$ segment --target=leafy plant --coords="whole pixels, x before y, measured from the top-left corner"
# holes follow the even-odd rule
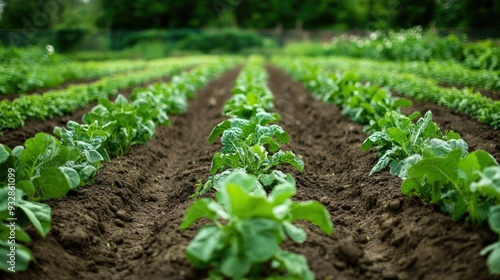
[[[147,140],[154,138],[155,134],[156,126],[152,119],[143,119],[138,109],[123,96],[119,95],[114,102],[104,98],[100,99],[98,105],[94,107],[91,111],[84,115],[82,119],[85,124],[91,124],[97,122],[98,125],[102,127],[106,126],[109,134],[108,139],[105,143],[106,150],[115,155],[122,155],[130,150],[132,145],[146,143]],[[148,104],[141,104],[147,107]]]
[[[422,159],[409,168],[408,173],[408,178],[404,180],[401,187],[402,192],[411,196],[419,196],[423,201],[433,203],[439,203],[443,212],[452,214],[454,221],[459,220],[468,212],[467,220],[477,223],[487,220],[489,209],[495,201],[495,196],[489,195],[489,190],[483,185],[474,183],[480,179],[482,172],[488,172],[488,167],[498,167],[498,164],[492,156],[486,152],[481,150],[474,151],[462,158],[463,152],[460,148],[450,152],[444,157],[431,157]]]
[[[487,124],[496,129],[500,128],[500,101],[496,101],[482,95],[478,92],[468,88],[461,89],[441,87],[440,84],[431,78],[425,78],[412,74],[403,72],[399,69],[391,71],[381,71],[381,67],[372,64],[368,61],[343,58],[333,57],[325,61],[317,61],[324,68],[328,68],[346,72],[351,71],[355,71],[364,80],[379,86],[384,86],[405,96],[418,100],[430,102],[462,112]]]
[[[74,160],[66,162],[63,166],[75,169],[78,173],[81,180],[80,185],[82,186],[87,183],[91,183],[94,176],[97,171],[101,166],[101,161],[110,161],[108,153],[104,146],[104,144],[109,136],[109,133],[106,131],[108,127],[114,125],[116,122],[111,122],[101,127],[96,120],[93,124],[79,124],[73,121],[69,121],[67,124],[67,128],[57,127],[54,128],[54,134],[60,137],[62,145],[79,151],[79,157]]]
[[[500,274],[500,239],[499,241],[490,245],[486,247],[481,251],[481,255],[488,255],[487,263],[489,270],[492,274]],[[490,208],[490,212],[489,223],[491,229],[500,236],[500,205],[497,205]],[[498,170],[497,173],[498,175]],[[497,185],[498,187],[498,182]]]
[[[279,115],[265,112],[263,109],[257,109],[255,115],[248,120],[234,117],[215,126],[209,137],[209,143],[213,143],[220,135],[223,146],[220,152],[213,157],[210,173],[213,174],[203,186],[199,185],[195,195],[205,192],[215,186],[217,190],[215,182],[219,181],[228,174],[226,170],[244,169],[248,174],[255,175],[263,186],[269,187],[284,182],[296,184],[290,174],[286,174],[276,169],[276,167],[282,164],[289,164],[295,167],[299,171],[303,170],[304,164],[301,158],[296,156],[290,151],[285,152],[281,150],[281,144],[286,144],[289,140],[289,135],[283,128],[277,125],[270,125],[270,123],[279,121]]]
[[[297,79],[303,82],[310,91],[319,99],[325,102],[333,103],[343,108],[343,114],[348,115],[352,121],[365,125],[365,129],[370,132],[378,130],[377,120],[383,117],[387,112],[392,111],[400,112],[400,107],[409,107],[412,103],[408,100],[400,98],[393,98],[389,92],[374,86],[359,84],[359,75],[351,71],[347,71],[341,75],[326,72],[324,67],[302,61],[299,63],[290,63],[286,61],[278,60],[274,60],[280,65],[284,67]],[[412,119],[417,115],[411,115]]]
[[[150,63],[149,67],[144,70],[132,73],[125,73],[103,78],[98,81],[89,84],[75,85],[62,90],[55,90],[46,92],[42,95],[36,94],[22,96],[11,101],[4,100],[0,102],[0,131],[9,128],[11,129],[20,127],[24,125],[25,120],[32,119],[36,119],[43,120],[73,112],[77,109],[84,107],[93,101],[110,96],[115,95],[118,90],[141,84],[176,72],[180,70],[181,66],[168,60],[159,60]]]
[[[77,159],[79,155],[79,151],[65,146],[53,136],[43,133],[39,133],[33,138],[28,139],[25,143],[25,147],[19,146],[12,150],[5,146],[3,150],[8,156],[0,173],[1,182],[6,182],[8,167],[14,167],[16,171],[16,187],[35,200],[61,197],[65,195],[69,190],[74,189],[80,184],[80,178],[77,171],[73,168],[64,166],[68,161],[73,161]]]
[[[461,139],[459,134],[449,131],[444,136],[436,123],[432,121],[432,112],[429,111],[415,123],[408,117],[394,111],[388,111],[384,117],[378,120],[378,126],[380,130],[373,133],[362,143],[362,150],[367,152],[374,144],[377,148],[379,159],[375,166],[371,170],[370,175],[383,169],[389,165],[391,174],[396,175],[402,178],[406,178],[408,168],[413,164],[422,158],[425,148],[429,154],[443,145],[451,145],[462,149],[462,156],[467,155],[467,144]],[[448,141],[450,143],[434,142],[428,142],[435,139]]]
[[[267,197],[262,191],[254,176],[235,171],[222,182],[215,201],[207,198],[196,201],[186,212],[181,228],[187,228],[201,218],[208,218],[215,224],[202,227],[196,237],[187,247],[187,258],[198,268],[212,267],[216,273],[227,277],[236,278],[253,275],[258,275],[264,263],[271,262],[273,268],[303,279],[314,279],[312,272],[308,268],[306,260],[301,256],[280,249],[279,245],[288,237],[299,243],[305,242],[306,232],[291,223],[298,220],[307,220],[318,226],[327,234],[332,234],[333,228],[328,213],[322,205],[315,201],[301,202],[295,202],[290,199],[296,192],[294,185],[284,183],[276,186]]]
[[[14,246],[15,261],[14,265],[16,270],[25,270],[34,258],[29,248],[21,244],[30,242],[32,238],[22,229],[31,223],[41,236],[45,236],[48,232],[50,228],[51,222],[50,216],[51,210],[49,206],[41,203],[33,202],[24,200],[23,183],[19,182],[14,185],[13,181],[17,181],[19,175],[14,167],[18,167],[22,166],[16,156],[12,156],[12,151],[4,145],[0,145],[0,197],[3,197],[0,201],[0,254],[9,258],[9,260],[0,262],[0,270],[8,271],[11,266],[10,260],[11,250]],[[17,154],[21,151],[19,148],[13,153]],[[16,180],[8,180],[14,178]]]
[[[51,210],[48,205],[40,203],[27,201],[23,199],[24,194],[22,190],[12,188],[0,183],[0,196],[7,199],[0,200],[0,255],[8,257],[11,252],[11,247],[15,247],[15,270],[19,271],[27,269],[30,261],[34,261],[34,258],[29,248],[21,244],[31,242],[31,237],[22,229],[29,225],[33,225],[37,231],[42,236],[46,236],[51,227]],[[9,206],[7,197],[10,196],[10,192],[14,192],[16,204],[16,209],[14,213]],[[11,266],[9,261],[2,261],[0,264],[0,270],[8,271]],[[11,232],[15,232],[15,239],[10,238]],[[14,225],[9,218],[15,217],[16,219]]]
[[[233,90],[233,96],[224,104],[223,111],[223,115],[248,119],[252,117],[257,111],[257,109],[272,110],[274,97],[266,84],[268,77],[267,72],[262,71],[263,60],[254,57],[252,61],[245,68],[238,77],[236,81],[236,85]]]

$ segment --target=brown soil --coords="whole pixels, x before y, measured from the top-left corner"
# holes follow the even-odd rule
[[[305,170],[303,174],[294,173],[298,188],[297,200],[316,199],[327,205],[337,231],[330,237],[307,223],[301,223],[308,233],[308,240],[303,244],[286,243],[285,248],[305,255],[317,279],[495,279],[488,275],[484,258],[479,256],[479,251],[486,245],[495,241],[495,236],[485,227],[475,227],[459,222],[453,223],[450,218],[434,208],[403,196],[399,189],[401,181],[385,172],[367,176],[376,159],[375,152],[361,152],[360,145],[366,137],[361,126],[351,123],[336,107],[317,101],[299,84],[274,67],[269,67],[271,89],[276,97],[274,110],[282,115],[281,125],[291,134],[291,142],[287,147],[303,157]],[[95,185],[82,188],[66,197],[50,201],[53,213],[52,230],[46,238],[36,238],[31,247],[38,262],[28,271],[6,277],[12,279],[204,279],[206,274],[193,269],[184,256],[185,247],[196,234],[196,229],[178,230],[185,209],[192,203],[189,197],[197,180],[207,178],[211,158],[220,148],[220,144],[208,145],[207,138],[213,126],[224,119],[220,114],[222,102],[229,97],[238,69],[233,69],[197,93],[197,98],[190,102],[186,115],[172,117],[172,125],[157,129],[158,136],[145,146],[135,147],[129,155],[114,160],[98,172]]]
[[[33,119],[25,121],[25,126],[12,130],[2,131],[3,135],[0,134],[0,143],[8,146],[12,148],[19,145],[23,145],[28,138],[34,137],[36,133],[43,132],[52,134],[53,130],[55,126],[64,126],[71,120],[81,123],[82,116],[98,104],[96,100],[83,108],[77,110],[70,115],[62,116],[58,116],[45,121],[39,120],[33,120]],[[114,100],[118,94],[121,94],[128,98],[135,87],[119,90],[115,96],[110,97],[111,100]],[[164,77],[146,83],[137,87],[146,87],[152,84],[160,82],[169,82],[171,78],[169,77]]]

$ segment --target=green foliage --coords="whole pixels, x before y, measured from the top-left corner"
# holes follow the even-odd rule
[[[101,166],[101,162],[110,160],[108,153],[104,145],[110,134],[107,130],[108,126],[102,126],[96,121],[90,124],[79,124],[70,120],[67,124],[67,128],[55,127],[54,130],[54,134],[59,136],[63,145],[72,149],[77,149],[79,152],[79,157],[71,161],[68,161],[64,166],[75,169],[78,173],[81,180],[80,185],[82,186],[89,183],[93,183],[92,179],[97,171]],[[114,125],[115,121],[106,125]]]
[[[467,153],[467,144],[461,139],[459,134],[452,132],[448,132],[444,136],[437,124],[432,121],[432,113],[429,111],[415,123],[409,118],[394,111],[388,111],[384,117],[378,120],[378,124],[379,130],[372,133],[363,143],[362,150],[366,151],[375,145],[378,151],[379,159],[377,163],[371,170],[370,175],[383,169],[389,165],[391,174],[396,175],[402,178],[406,178],[408,169],[413,163],[420,160],[425,151],[433,155],[437,154],[441,152],[446,155],[447,147],[460,148],[464,157]]]
[[[281,66],[285,67],[295,78],[303,82],[308,89],[319,99],[325,102],[330,102],[342,107],[343,113],[349,116],[355,122],[366,125],[366,130],[371,131],[377,129],[377,120],[384,117],[385,113],[389,111],[399,112],[401,107],[407,107],[411,106],[411,102],[405,99],[393,98],[389,92],[380,88],[359,84],[359,75],[351,71],[347,71],[342,75],[338,75],[324,71],[324,68],[302,60],[298,62],[292,63],[286,60],[275,59],[274,62]]]
[[[216,201],[205,198],[197,201],[187,210],[181,228],[187,228],[201,218],[209,218],[216,224],[202,227],[195,238],[188,246],[186,255],[196,268],[202,269],[211,268],[210,277],[217,280],[226,277],[237,279],[260,276],[264,265],[269,263],[273,269],[280,273],[276,275],[286,274],[289,279],[315,279],[304,257],[280,249],[279,245],[289,237],[295,242],[302,243],[306,238],[306,232],[291,223],[297,220],[308,220],[328,234],[332,233],[333,227],[325,207],[316,201],[294,202],[290,199],[296,193],[295,182],[292,176],[276,169],[279,164],[290,164],[301,172],[304,166],[302,159],[291,152],[281,150],[281,144],[287,144],[290,137],[282,127],[271,123],[278,122],[280,118],[278,114],[266,112],[265,107],[272,107],[272,94],[268,89],[266,83],[267,78],[262,67],[263,61],[256,57],[252,57],[237,79],[233,96],[226,104],[224,112],[231,117],[215,126],[209,137],[209,143],[213,143],[220,136],[223,147],[213,158],[210,171],[212,175],[204,185],[199,181],[194,197],[212,188],[217,191]],[[256,103],[249,107],[243,103],[237,105],[234,101],[235,96],[252,94],[256,92],[265,93],[269,98],[269,103]],[[265,186],[271,190],[269,195],[266,194]]]
[[[97,78],[107,76],[116,73],[129,71],[144,68],[147,64],[142,61],[125,61],[95,62],[79,63],[68,60],[57,54],[42,48],[7,48],[5,49],[0,49],[0,94],[6,94],[21,93],[42,88],[58,86],[66,81]]]
[[[257,33],[235,29],[223,29],[225,30],[209,31],[198,34],[194,34],[182,40],[178,44],[178,48],[185,50],[195,50],[204,53],[238,53],[247,48],[258,48],[264,46],[264,38],[257,34]]]
[[[106,126],[109,134],[108,139],[105,143],[105,148],[113,155],[122,155],[128,152],[132,145],[145,143],[150,139],[155,137],[156,126],[152,119],[144,119],[138,113],[139,110],[129,103],[124,96],[118,95],[114,103],[105,98],[101,98],[98,105],[89,112],[83,116],[82,120],[86,124],[90,124],[97,122],[100,127]]]
[[[474,183],[481,177],[481,173],[488,167],[494,167],[498,168],[498,164],[491,155],[481,150],[475,151],[462,158],[462,150],[452,150],[446,157],[435,157],[425,158],[413,165],[408,172],[409,177],[403,182],[402,189],[403,193],[411,195],[417,195],[426,201],[429,198],[433,199],[427,202],[435,203],[439,202],[443,211],[452,214],[455,221],[461,219],[465,213],[469,213],[467,219],[472,222],[481,222],[487,219],[489,209],[494,201],[495,196],[489,194],[489,189],[493,188],[499,188],[491,184],[483,184],[483,187],[488,189],[487,191],[481,191],[483,188],[474,187]]]
[[[490,40],[486,40],[481,42],[473,43],[469,43],[464,49],[464,64],[469,67],[473,69],[484,69],[492,71],[500,71],[500,46],[494,43]]]
[[[23,200],[43,200],[62,197],[70,190],[91,182],[96,172],[101,166],[101,161],[109,161],[109,154],[115,155],[127,152],[131,145],[143,143],[154,136],[156,123],[169,125],[167,113],[173,107],[163,102],[168,94],[184,95],[184,99],[194,96],[194,91],[235,63],[232,59],[216,64],[210,64],[173,78],[169,86],[154,86],[148,90],[142,89],[133,93],[131,103],[119,94],[115,103],[103,98],[97,106],[83,118],[83,125],[70,121],[66,128],[56,127],[53,131],[61,140],[42,132],[25,142],[25,147],[21,146],[11,149],[4,145],[0,145],[0,194],[4,197],[11,193],[16,196],[17,212],[9,212],[7,199],[0,201],[0,252],[8,254],[11,246],[16,246],[16,271],[27,269],[29,262],[34,260],[30,250],[18,242],[31,242],[30,238],[22,229],[31,222],[42,236],[46,235],[50,227],[50,206],[43,204]],[[17,241],[15,245],[9,242],[10,230],[7,226],[8,218],[14,216],[19,219],[15,229]],[[15,187],[8,182],[12,172],[15,172]],[[0,269],[8,271],[8,263],[2,263]],[[167,92],[154,89],[169,88]]]
[[[348,56],[362,58],[385,60],[408,61],[422,61],[441,60],[454,61],[462,64],[466,67],[474,69],[495,70],[500,70],[500,47],[497,43],[487,40],[476,42],[467,42],[466,36],[453,34],[444,37],[440,37],[430,32],[422,32],[422,28],[418,26],[414,28],[397,32],[389,31],[388,33],[379,31],[373,32],[364,37],[343,35],[339,37],[335,37],[328,45],[323,46],[323,55]]]
[[[297,43],[289,43],[284,46],[283,51],[282,49],[283,54],[293,56],[321,56],[325,55],[326,52],[324,46],[318,43],[308,42],[299,42]]]
[[[455,35],[451,35],[441,38],[436,35],[429,32],[424,33],[419,25],[418,26],[413,28],[397,32],[391,31],[387,32],[378,31],[370,33],[367,37],[349,36],[342,36],[334,38],[326,48],[326,54],[331,55],[349,56],[376,59],[406,61],[428,61],[433,59],[446,60],[454,60],[461,61],[465,41],[465,37],[458,37]]]
[[[74,189],[80,184],[80,179],[77,171],[70,167],[63,166],[69,161],[74,161],[78,158],[79,154],[78,150],[62,145],[60,141],[53,136],[43,133],[39,133],[34,137],[25,141],[25,148],[21,146],[17,147],[13,151],[8,150],[9,156],[2,171],[3,174],[0,177],[6,180],[8,167],[14,166],[16,171],[16,187],[35,200],[61,197],[65,195],[69,190]]]
[[[266,83],[268,76],[266,72],[262,70],[262,61],[254,63],[248,64],[236,80],[236,84],[233,90],[233,96],[224,104],[223,111],[223,115],[233,117],[237,117],[249,119],[256,114],[258,109],[271,110],[273,109],[273,102],[274,98]]]
[[[281,150],[281,145],[289,142],[289,135],[280,126],[270,123],[279,121],[279,115],[265,112],[273,107],[272,101],[274,98],[266,83],[269,75],[262,69],[263,60],[253,56],[237,78],[232,97],[224,104],[223,114],[232,117],[215,126],[209,137],[209,143],[213,143],[219,136],[223,145],[222,150],[213,157],[210,171],[212,175],[205,184],[198,184],[194,197],[213,188],[218,189],[218,184],[233,170],[243,170],[247,173],[256,176],[260,184],[266,187],[271,188],[277,184],[284,182],[296,183],[290,174],[285,174],[276,168],[281,165],[290,164],[301,172],[304,166],[302,159],[291,152]]]
[[[290,151],[282,151],[280,144],[286,144],[289,140],[289,135],[279,125],[269,125],[270,122],[279,121],[279,115],[268,113],[259,108],[256,115],[248,120],[234,117],[215,126],[209,137],[209,142],[213,143],[217,137],[221,136],[221,141],[223,145],[222,150],[213,157],[210,172],[213,175],[202,188],[196,191],[202,193],[213,187],[217,190],[219,187],[217,183],[229,173],[223,171],[229,171],[237,169],[245,170],[246,173],[256,176],[260,184],[269,188],[281,183],[288,182],[294,186],[295,182],[290,174],[286,174],[276,169],[279,165],[286,164],[290,164],[299,171],[303,170],[304,164],[301,158],[296,156]]]
[[[306,232],[291,223],[298,220],[306,220],[318,226],[327,234],[332,234],[333,228],[328,213],[322,205],[314,201],[302,202],[295,202],[290,199],[296,192],[294,185],[284,183],[276,186],[268,196],[264,193],[256,191],[260,189],[256,178],[238,171],[234,171],[222,182],[216,200],[204,199],[198,200],[187,210],[181,228],[187,228],[201,218],[209,218],[215,224],[202,227],[195,238],[187,247],[187,258],[198,268],[212,267],[216,273],[227,277],[236,278],[258,274],[263,264],[272,260],[274,268],[302,279],[315,279],[308,267],[306,260],[301,256],[279,249],[279,245],[289,237],[296,242],[303,243],[306,238]]]
[[[49,206],[41,203],[27,201],[23,199],[23,192],[20,190],[14,190],[11,187],[5,186],[1,182],[0,187],[0,196],[7,199],[0,200],[0,253],[4,256],[11,254],[11,247],[15,247],[15,263],[16,271],[21,271],[28,268],[29,262],[34,261],[34,258],[29,248],[21,244],[31,242],[31,237],[22,229],[29,225],[33,225],[37,232],[42,236],[46,236],[50,228],[51,222],[51,210]],[[11,210],[9,206],[7,197],[10,197],[10,191],[15,193],[12,197],[15,197],[16,207],[15,215],[11,215]],[[8,271],[10,265],[8,261],[3,261],[0,265],[0,270]],[[15,227],[11,223],[12,221],[8,219],[14,216],[18,219],[15,222]],[[15,239],[10,239],[11,232],[15,232]]]
[[[474,92],[468,88],[460,89],[440,87],[438,83],[431,79],[426,79],[412,74],[391,72],[381,71],[377,67],[365,65],[365,61],[359,60],[353,60],[342,58],[328,58],[329,62],[321,62],[323,66],[333,68],[339,71],[355,71],[364,80],[369,81],[379,86],[385,86],[405,96],[413,98],[417,100],[427,101],[462,112],[483,122],[490,125],[495,129],[500,128],[500,101],[494,101],[490,98],[483,96],[478,92]],[[495,84],[499,81],[495,78]]]
[[[356,59],[344,57],[333,59],[341,65],[340,70],[360,69],[364,71],[381,71],[388,72],[396,76],[405,73],[417,75],[423,78],[434,80],[438,86],[437,82],[441,83],[466,86],[475,87],[483,89],[500,89],[500,75],[498,72],[486,70],[473,70],[455,62],[449,61],[436,61],[422,62],[418,61],[406,62],[398,62],[374,60],[362,59]],[[349,68],[344,68],[342,64],[349,65]]]
[[[88,31],[88,30],[81,28],[76,28],[66,28],[57,30],[56,33],[55,40],[58,51],[65,52],[75,49],[82,40]]]
[[[385,115],[377,119],[374,115],[367,130],[372,134],[363,142],[362,149],[367,150],[373,146],[377,146],[379,159],[370,174],[381,170],[389,165],[392,173],[404,179],[401,189],[404,194],[418,197],[425,203],[439,204],[443,212],[451,214],[455,222],[465,217],[468,222],[479,223],[488,220],[492,229],[498,233],[500,227],[498,223],[498,203],[500,199],[500,166],[491,155],[484,151],[479,150],[468,153],[467,143],[461,139],[459,134],[449,131],[443,134],[436,123],[432,122],[432,112],[428,112],[414,124],[412,120],[416,114],[406,117],[396,110],[387,107]],[[322,100],[332,102],[340,106],[347,106],[345,102],[350,99],[338,97],[343,96],[357,95],[358,91],[355,85],[351,83],[346,86],[339,86],[335,75],[323,73],[331,66],[327,63],[318,62],[315,71],[293,66],[293,62],[274,59],[277,63],[286,69],[298,79],[302,80]],[[480,253],[484,255],[489,254],[488,261],[489,270],[493,273],[499,274],[500,241],[487,247]],[[358,77],[349,70],[345,75],[352,77],[353,82],[357,81]],[[466,99],[461,101],[461,106],[470,106],[472,102]],[[373,75],[378,75],[374,70]]]
[[[489,254],[487,261],[488,266],[489,270],[492,274],[500,274],[500,240],[496,243],[494,243],[486,247],[481,251],[481,255],[485,255]],[[490,228],[500,236],[500,223],[499,225],[500,217],[500,205],[498,205],[490,208],[490,215],[489,220]],[[498,182],[497,185],[498,187]]]
[[[90,84],[72,86],[66,89],[46,92],[42,95],[31,95],[23,96],[12,101],[4,100],[0,102],[0,121],[0,131],[9,128],[17,128],[23,126],[26,119],[38,119],[43,120],[54,116],[67,114],[87,105],[92,101],[114,95],[121,89],[137,85],[171,74],[180,70],[181,66],[170,59],[151,62],[146,70],[128,74],[121,74],[105,78]],[[187,65],[192,65],[188,61]]]

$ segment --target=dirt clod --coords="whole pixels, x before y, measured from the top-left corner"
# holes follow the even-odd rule
[[[339,256],[340,257],[348,264],[353,266],[358,264],[359,259],[363,256],[363,252],[360,248],[354,241],[352,238],[348,238],[340,241],[337,243]]]

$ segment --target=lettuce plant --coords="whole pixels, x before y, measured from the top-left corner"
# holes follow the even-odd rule
[[[235,171],[224,179],[215,200],[206,198],[196,201],[186,212],[180,228],[186,229],[201,218],[209,218],[214,224],[201,227],[195,239],[187,246],[187,258],[198,268],[212,268],[215,273],[227,277],[238,279],[248,276],[258,276],[264,264],[268,263],[279,272],[303,279],[315,279],[304,257],[278,248],[280,244],[288,238],[299,243],[306,241],[306,232],[292,223],[298,220],[306,220],[316,225],[329,235],[333,232],[333,227],[328,214],[324,206],[315,201],[295,202],[290,199],[297,192],[293,184],[285,183],[276,186],[267,197],[257,182],[256,177]]]
[[[281,144],[287,144],[290,137],[286,131],[278,125],[269,123],[279,121],[279,114],[265,112],[263,109],[257,109],[255,115],[248,120],[234,117],[215,126],[209,137],[209,142],[213,143],[219,136],[223,145],[222,150],[213,157],[210,172],[212,175],[204,185],[199,185],[195,195],[205,192],[215,186],[217,190],[215,182],[219,181],[228,174],[231,170],[242,169],[247,173],[257,177],[259,184],[270,188],[275,185],[286,181],[291,184],[295,184],[294,180],[290,174],[286,174],[281,171],[276,169],[279,165],[286,164],[290,164],[299,171],[303,170],[304,164],[301,158],[296,156],[290,151],[281,151]]]
[[[0,173],[0,182],[6,182],[8,168],[14,168],[16,171],[16,187],[35,200],[63,197],[69,190],[77,188],[80,183],[80,178],[78,172],[74,169],[70,167],[64,166],[67,162],[76,160],[79,156],[79,151],[65,146],[53,136],[43,133],[39,133],[33,138],[28,139],[25,143],[26,148],[19,146],[11,150],[4,145],[0,145],[1,153],[7,155],[6,159],[0,163],[1,168]]]
[[[453,145],[462,149],[462,156],[467,155],[467,144],[461,139],[459,134],[449,131],[444,136],[436,123],[432,121],[432,112],[428,111],[423,118],[421,118],[415,123],[408,117],[394,111],[388,111],[384,117],[378,120],[378,125],[380,129],[369,136],[362,144],[362,150],[367,152],[374,144],[377,148],[379,159],[375,166],[371,170],[370,175],[385,168],[389,165],[391,174],[404,178],[407,176],[407,171],[410,166],[422,158],[421,156],[426,148],[428,152],[439,149],[439,145]],[[434,139],[448,141],[450,143],[434,142],[428,142]]]

